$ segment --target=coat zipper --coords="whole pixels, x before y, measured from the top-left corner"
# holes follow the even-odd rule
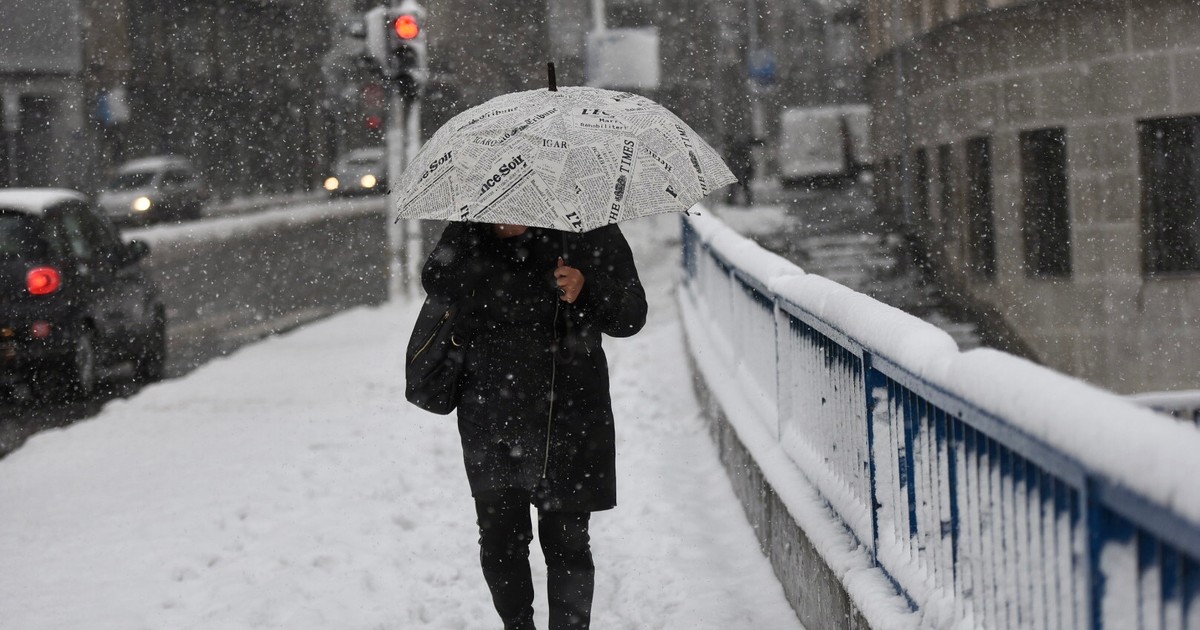
[[[553,331],[554,331],[554,344],[551,355],[552,371],[550,384],[549,407],[547,422],[547,432],[542,475],[542,479],[545,479],[547,475],[551,440],[551,431],[553,423],[555,398],[555,387],[557,367],[557,360],[556,356],[558,343],[557,326],[561,303],[556,299],[556,306]]]
[[[552,367],[550,390],[549,408],[547,422],[547,431],[542,474],[542,480],[546,479],[548,468],[551,440],[551,432],[554,418],[555,390],[557,367],[557,356],[559,339],[557,324],[562,302],[555,297],[555,314],[553,322],[552,334],[554,343],[552,347],[551,359]],[[562,257],[565,261],[568,257],[568,249],[567,236],[564,231],[561,235],[562,239]]]

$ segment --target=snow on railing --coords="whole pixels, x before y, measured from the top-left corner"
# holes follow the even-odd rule
[[[763,250],[708,215],[683,218],[684,278],[680,300],[694,361],[722,410],[776,491],[797,483],[810,485],[869,557],[869,564],[884,573],[926,625],[1007,628],[1200,628],[1200,430],[1151,412],[1113,394],[1007,354],[984,348],[961,353],[951,338],[936,327],[826,279],[812,275]],[[767,463],[782,451],[791,467]],[[864,598],[842,574],[860,608]],[[845,559],[826,558],[836,573]]]
[[[1200,426],[1200,390],[1188,390],[1184,391],[1148,392],[1126,396],[1132,401],[1139,405],[1153,410]]]

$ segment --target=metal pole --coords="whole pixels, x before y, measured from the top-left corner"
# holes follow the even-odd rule
[[[594,26],[594,31],[602,31],[606,30],[606,11],[604,3],[604,0],[591,0]]]
[[[18,186],[17,175],[17,152],[18,148],[17,135],[17,131],[7,131],[7,145],[8,149],[7,160],[7,186]]]
[[[892,0],[892,49],[895,90],[895,98],[900,110],[901,126],[900,159],[899,163],[901,184],[902,228],[908,236],[913,224],[913,214],[912,205],[913,187],[911,171],[912,149],[911,124],[908,99],[906,69],[903,58],[904,53],[901,38],[900,7],[897,0]]]
[[[388,176],[389,193],[385,217],[388,227],[389,253],[389,297],[395,299],[405,295],[407,282],[404,245],[407,222],[398,222],[393,219],[400,200],[399,181],[404,168],[405,152],[405,102],[397,87],[394,84],[390,86],[389,123],[387,134]]]
[[[409,219],[406,221],[407,241],[405,249],[406,254],[408,293],[409,297],[415,299],[419,297],[421,284],[420,277],[422,262],[424,258],[422,243],[423,232],[421,220]],[[407,107],[406,134],[406,144],[402,170],[411,162],[421,145],[420,127],[421,101],[419,97],[410,102]],[[393,206],[393,212],[397,209]]]
[[[758,140],[766,137],[765,129],[764,114],[761,91],[750,70],[752,64],[760,63],[761,59],[758,22],[757,0],[747,0],[748,40],[748,56],[746,66],[743,70],[746,74],[748,92],[751,104],[751,135]],[[751,173],[757,175],[761,170],[756,163],[757,151],[752,147],[748,158],[752,161]],[[748,191],[752,182],[748,181],[744,183]]]
[[[7,186],[17,186],[18,134],[20,127],[20,110],[19,95],[12,91],[6,91],[3,96],[2,126],[5,133],[5,138],[7,149]]]

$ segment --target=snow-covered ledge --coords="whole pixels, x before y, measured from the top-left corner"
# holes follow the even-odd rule
[[[1200,494],[1193,489],[1200,472],[1200,430],[1141,408],[1116,395],[1004,353],[983,349],[961,353],[945,333],[918,319],[800,269],[760,248],[707,215],[683,219],[685,277],[679,296],[696,382],[730,477],[800,619],[810,628],[1013,627],[1130,627],[1140,617],[1171,619],[1200,612],[1198,589],[1180,587],[1181,577],[1200,571]]]

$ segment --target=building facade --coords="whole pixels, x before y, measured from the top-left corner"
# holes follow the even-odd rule
[[[8,0],[0,13],[0,99],[4,114],[4,147],[0,154],[0,186],[65,186],[94,192],[111,167],[125,159],[172,152],[193,159],[219,193],[266,192],[310,188],[326,167],[319,57],[328,43],[324,0],[194,0],[166,3],[149,0]]]
[[[80,181],[87,176],[86,169],[73,159],[72,147],[81,140],[87,129],[86,116],[87,91],[83,8],[78,0],[8,1],[0,10],[0,132],[0,186],[28,185],[39,186]]]
[[[1200,388],[1200,359],[1193,350],[1200,341],[1200,32],[1200,5],[1191,0],[866,0],[870,59],[867,82],[877,155],[886,158],[878,184],[882,204],[919,239],[947,284],[975,303],[996,310],[1042,363],[1121,393]]]
[[[320,61],[328,42],[329,21],[324,0],[194,0],[164,4],[153,0],[126,0],[130,70],[124,78],[132,113],[122,132],[121,157],[170,152],[191,157],[218,191],[232,193],[269,193],[313,188],[327,169]]]

